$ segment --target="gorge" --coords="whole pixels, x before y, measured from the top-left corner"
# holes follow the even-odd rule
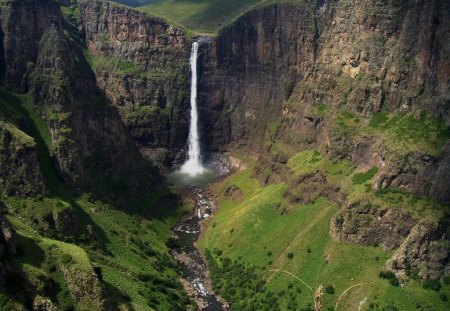
[[[450,3],[446,1],[374,0],[204,1],[172,0],[100,1],[76,0],[9,0],[0,2],[0,257],[0,310],[196,310],[206,306],[184,281],[208,286],[205,296],[218,309],[246,310],[448,310],[450,290],[450,110]],[[165,175],[172,171],[201,179],[201,191],[191,180],[175,187]],[[189,273],[179,261],[182,249],[194,262]]]

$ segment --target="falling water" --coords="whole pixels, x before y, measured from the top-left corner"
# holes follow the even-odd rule
[[[189,137],[188,142],[189,147],[188,154],[188,159],[182,166],[180,170],[181,173],[185,173],[191,176],[198,175],[205,172],[205,169],[202,164],[201,159],[200,147],[198,129],[198,122],[197,99],[197,64],[198,46],[198,42],[193,42],[190,60],[191,71],[192,75],[191,80],[191,92],[190,103],[191,107],[190,118],[191,118],[190,125]]]

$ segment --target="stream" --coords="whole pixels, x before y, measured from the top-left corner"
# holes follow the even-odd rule
[[[215,205],[207,187],[194,187],[190,189],[194,198],[195,204],[194,210],[189,214],[181,219],[177,226],[172,229],[173,233],[177,236],[177,247],[173,249],[172,254],[179,264],[181,268],[181,272],[182,282],[189,295],[194,298],[200,310],[211,311],[215,311],[228,310],[228,305],[212,291],[207,266],[195,244],[200,235],[201,221],[211,215],[215,209]]]

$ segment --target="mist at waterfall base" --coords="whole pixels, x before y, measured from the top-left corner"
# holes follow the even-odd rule
[[[185,186],[191,185],[198,186],[203,186],[214,180],[217,176],[206,168],[202,163],[200,142],[199,138],[198,127],[197,91],[197,67],[198,49],[199,45],[198,42],[193,42],[190,60],[191,74],[191,87],[190,104],[191,108],[190,117],[190,124],[188,142],[188,158],[178,171],[168,174],[167,178],[168,182],[176,185]]]

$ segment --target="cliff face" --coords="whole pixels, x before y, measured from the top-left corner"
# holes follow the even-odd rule
[[[57,168],[64,181],[75,189],[80,189],[92,182],[92,176],[88,176],[87,171],[92,172],[92,168],[102,172],[103,176],[115,180],[141,160],[122,123],[116,109],[105,102],[96,87],[94,77],[81,52],[82,48],[77,42],[72,29],[66,29],[58,3],[54,1],[30,1],[13,1],[1,7],[2,21],[4,66],[5,81],[10,89],[31,93],[35,108],[44,120],[51,133],[50,152]]]
[[[304,4],[300,6],[274,5],[251,11],[220,32],[216,41],[202,46],[199,104],[206,148],[210,150],[233,150],[256,151],[265,165],[273,168],[287,158],[292,150],[315,148],[335,159],[351,158],[362,170],[376,165],[380,170],[373,188],[395,187],[417,195],[429,195],[443,201],[450,201],[449,187],[450,181],[443,171],[448,170],[448,153],[445,144],[449,137],[450,61],[448,57],[450,36],[448,28],[444,26],[450,19],[450,4],[439,1],[420,3],[401,1],[382,4],[376,1],[322,1],[312,5]]]
[[[443,201],[450,201],[450,193],[441,185],[448,185],[450,180],[439,172],[448,169],[448,154],[445,143],[448,138],[450,83],[449,61],[448,54],[450,38],[449,30],[444,26],[450,19],[450,5],[439,1],[419,2],[403,1],[387,4],[370,1],[361,1],[342,2],[326,2],[316,11],[320,35],[318,39],[317,59],[306,78],[299,84],[283,110],[284,116],[277,135],[283,141],[300,147],[315,145],[321,150],[339,158],[349,157],[360,166],[377,165],[381,170],[375,187],[382,188],[392,186],[419,195],[430,195]],[[435,134],[442,137],[431,142],[436,148],[429,146],[406,147],[401,144],[415,144],[414,140],[420,141],[420,130],[432,140]],[[386,116],[397,115],[397,119],[386,119],[379,134],[372,131],[374,118],[380,116],[380,112]],[[361,126],[369,119],[369,129]],[[406,123],[422,123],[420,128]],[[390,135],[389,131],[397,131],[397,135]]]
[[[33,139],[12,125],[0,120],[0,193],[5,196],[13,195],[20,196],[29,196],[42,195],[45,190],[44,182],[37,159],[37,154],[36,145]]]
[[[316,34],[312,9],[286,5],[274,5],[250,12],[222,30],[212,44],[202,45],[200,62],[199,104],[204,136],[203,140],[208,142],[207,149],[212,150],[224,150],[228,148],[241,148],[249,150],[260,149],[263,136],[268,125],[274,125],[280,115],[282,102],[289,97],[297,83],[303,79],[309,67],[313,64],[315,52],[314,39]]]
[[[96,76],[97,85],[119,109],[122,119],[137,143],[141,154],[156,161],[168,164],[173,157],[186,143],[188,123],[188,113],[189,62],[190,44],[184,31],[167,23],[162,19],[147,16],[143,13],[121,6],[99,1],[85,1],[80,4],[82,24],[88,49],[89,60]]]
[[[357,172],[366,172],[372,168],[376,169],[373,179],[366,192],[381,193],[393,188],[405,193],[427,197],[431,210],[436,201],[447,204],[450,200],[449,162],[450,116],[450,30],[447,26],[450,21],[450,4],[439,1],[389,1],[318,1],[313,5],[304,4],[300,6],[272,5],[249,12],[221,31],[216,39],[201,45],[199,105],[205,146],[209,150],[230,150],[257,155],[259,162],[256,172],[265,181],[281,181],[289,158],[301,150],[316,149],[334,161],[349,160],[354,164]],[[286,194],[292,200],[313,200],[319,196],[327,196],[343,207],[331,224],[330,233],[335,238],[362,245],[380,244],[387,249],[397,250],[387,267],[401,275],[407,269],[418,269],[422,278],[437,278],[448,273],[448,239],[442,228],[446,216],[436,221],[420,222],[416,217],[397,208],[395,202],[386,206],[355,207],[353,192],[347,199],[344,189],[328,186],[326,172],[320,172],[295,181]]]

